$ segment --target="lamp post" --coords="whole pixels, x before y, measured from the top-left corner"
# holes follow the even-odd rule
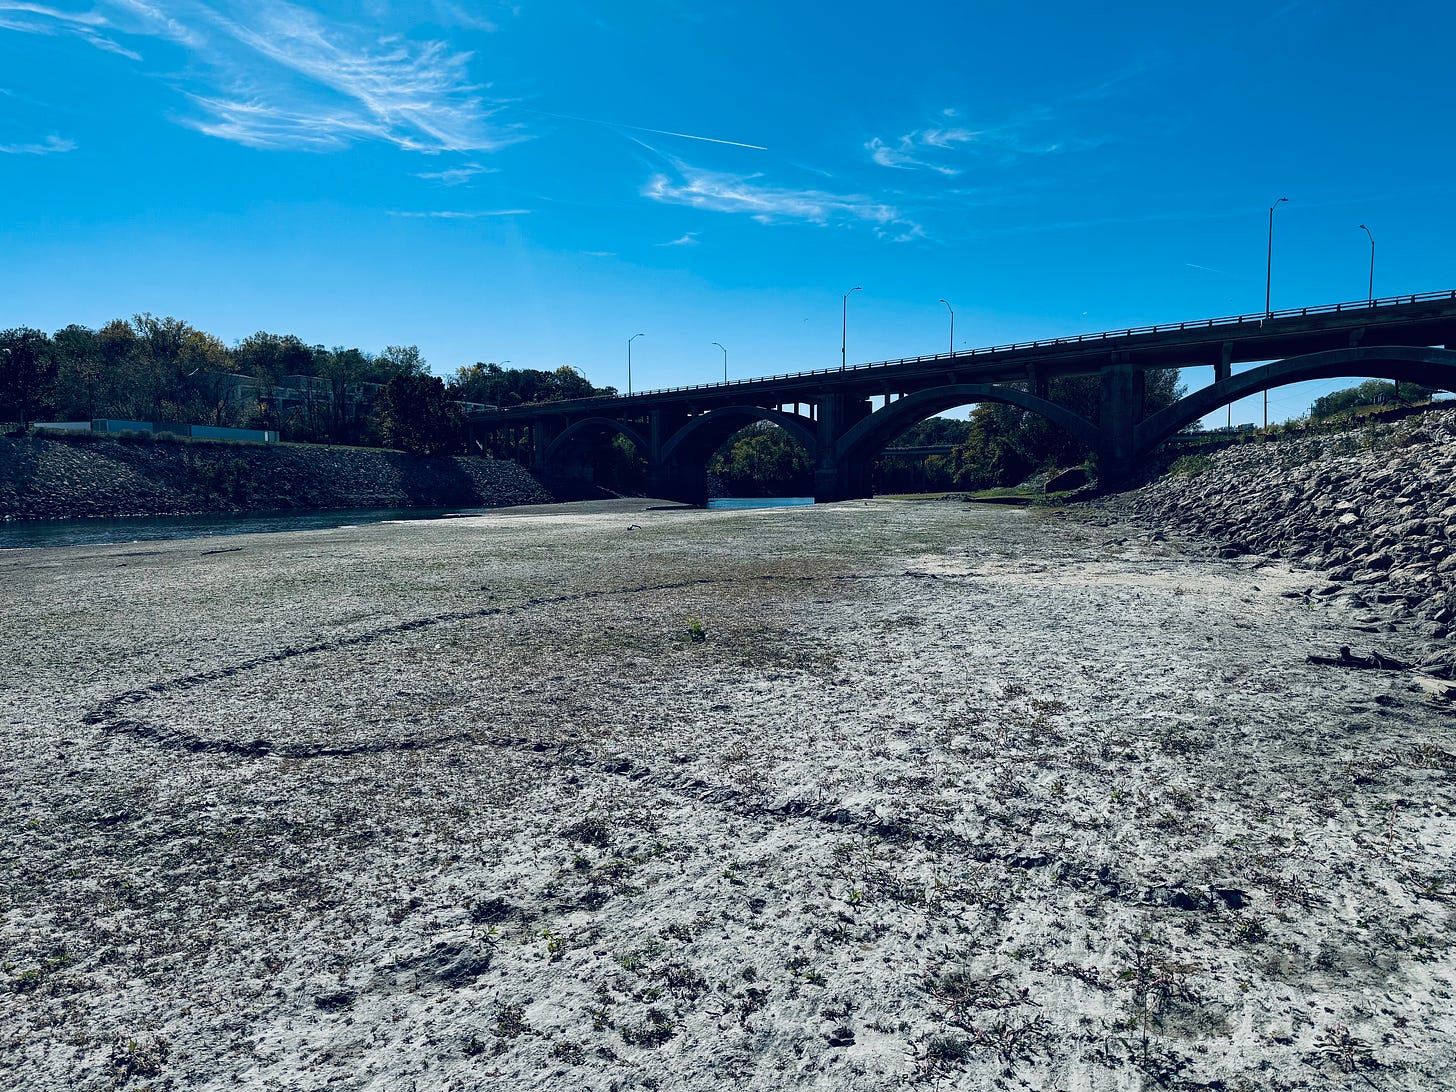
[[[851,293],[862,290],[862,286],[856,286],[844,294],[842,300],[842,336],[841,359],[841,370],[845,370],[847,362],[847,299]]]
[[[728,361],[727,363],[728,354],[726,348],[716,341],[713,345],[720,348],[723,352],[724,364],[724,379],[725,385],[728,381]]]
[[[1270,305],[1272,280],[1272,244],[1274,211],[1278,204],[1287,202],[1288,197],[1282,197],[1269,207],[1267,264],[1266,269],[1266,321],[1271,311]]]
[[[946,299],[942,298],[938,301],[946,305],[950,315],[950,353],[954,356],[954,331],[955,317],[953,308]]]
[[[627,393],[630,398],[632,392],[631,348],[634,340],[638,337],[645,336],[643,333],[638,333],[631,336],[627,341],[627,384],[628,388]]]
[[[1369,267],[1368,300],[1369,304],[1373,306],[1373,277],[1375,261],[1375,241],[1369,228],[1366,225],[1362,224],[1358,226],[1366,233],[1370,243],[1370,260]]]
[[[1287,197],[1280,197],[1269,209],[1267,261],[1266,266],[1266,306],[1265,317],[1267,322],[1271,312],[1272,264],[1272,251],[1273,221],[1274,211],[1278,204],[1287,202]],[[1266,388],[1263,393],[1264,415],[1264,426],[1267,431],[1268,424],[1268,392]]]

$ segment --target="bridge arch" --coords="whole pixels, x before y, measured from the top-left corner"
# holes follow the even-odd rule
[[[1133,443],[1136,454],[1143,455],[1190,423],[1236,400],[1271,389],[1304,381],[1333,378],[1378,378],[1417,383],[1437,389],[1456,391],[1456,351],[1419,346],[1361,346],[1290,357],[1239,373],[1195,392],[1135,425]]]
[[[706,465],[708,457],[732,434],[755,420],[767,421],[782,428],[807,451],[812,460],[817,450],[817,437],[814,423],[803,416],[753,405],[737,405],[713,409],[692,418],[672,435],[662,446],[661,461],[665,464],[673,461]]]
[[[640,455],[644,458],[650,458],[651,454],[649,444],[639,431],[621,421],[602,416],[593,416],[574,422],[566,427],[551,440],[545,450],[545,461],[548,466],[556,462],[566,445],[575,437],[584,432],[591,431],[605,431],[614,432],[626,436],[637,448]]]
[[[923,390],[887,404],[850,428],[839,441],[836,451],[839,460],[850,465],[864,463],[870,460],[891,441],[919,421],[945,410],[970,403],[997,402],[1012,405],[1040,415],[1070,433],[1090,449],[1095,450],[1099,443],[1099,431],[1093,423],[1060,405],[1017,388],[994,384],[958,383]]]

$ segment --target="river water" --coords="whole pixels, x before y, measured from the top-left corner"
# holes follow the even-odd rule
[[[486,514],[493,509],[419,508],[395,509],[370,509],[201,514],[178,516],[53,520],[28,520],[0,522],[0,550],[105,544],[322,529],[401,520],[427,520]],[[738,509],[811,505],[813,498],[718,498],[708,502],[709,509]]]

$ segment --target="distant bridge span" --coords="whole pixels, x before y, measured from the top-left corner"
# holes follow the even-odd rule
[[[469,419],[475,437],[509,441],[512,450],[529,450],[532,468],[548,479],[567,474],[581,436],[606,431],[628,436],[646,461],[653,495],[690,502],[706,499],[706,461],[725,437],[755,419],[779,424],[804,445],[815,463],[815,500],[828,501],[870,496],[870,470],[877,455],[914,422],[957,405],[990,401],[1013,405],[1046,417],[1097,453],[1101,478],[1114,483],[1128,475],[1138,460],[1179,429],[1227,403],[1283,385],[1319,378],[1380,377],[1456,391],[1456,290],[1130,329],[784,375],[643,392],[625,396],[533,404],[472,414]],[[1143,377],[1149,369],[1211,366],[1213,382],[1150,417],[1143,410]],[[1102,390],[1096,421],[1085,419],[1046,398],[1052,378],[1098,374]],[[1261,361],[1261,366],[1233,374],[1233,364]],[[882,409],[871,410],[874,397],[885,399]]]

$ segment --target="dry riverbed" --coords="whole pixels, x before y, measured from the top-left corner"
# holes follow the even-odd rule
[[[6,835],[0,894],[0,1086],[33,1089],[836,1089],[1429,1089],[1456,1083],[1452,894],[1456,828],[1456,720],[1414,673],[1308,665],[1343,645],[1413,659],[1403,640],[1296,596],[1311,579],[1254,555],[1230,559],[1091,514],[883,501],[751,512],[644,511],[641,503],[511,511],[471,519],[169,543],[0,553],[0,815]]]

